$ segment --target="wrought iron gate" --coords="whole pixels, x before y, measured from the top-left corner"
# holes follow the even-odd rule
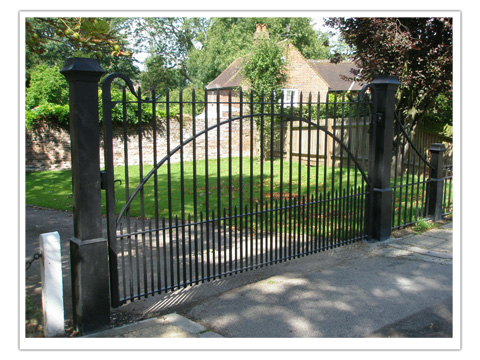
[[[371,105],[367,97],[359,101],[340,93],[331,93],[321,102],[319,93],[312,102],[312,94],[305,102],[301,96],[297,103],[284,104],[282,97],[264,96],[255,102],[253,96],[231,91],[224,98],[218,93],[197,99],[195,93],[172,95],[168,90],[158,95],[153,91],[150,97],[144,97],[126,76],[116,73],[104,78],[102,91],[105,158],[105,168],[102,181],[106,196],[112,303],[114,307],[135,299],[188,286],[329,249],[365,238],[365,202],[370,190],[366,171]],[[112,82],[120,78],[126,87],[115,100]],[[114,151],[114,141],[122,139],[123,149]],[[128,135],[131,128],[136,128],[136,135]]]

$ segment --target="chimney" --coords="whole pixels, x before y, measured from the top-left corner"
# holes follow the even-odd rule
[[[255,42],[259,39],[269,39],[269,34],[267,31],[267,25],[265,24],[257,24],[256,26],[256,30],[254,34],[254,42]]]

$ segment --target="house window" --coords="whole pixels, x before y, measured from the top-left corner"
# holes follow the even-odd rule
[[[289,106],[292,102],[293,100],[293,106],[296,107],[298,106],[298,89],[282,89],[284,96],[284,104],[285,106]]]

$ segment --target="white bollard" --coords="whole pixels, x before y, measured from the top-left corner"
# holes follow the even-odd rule
[[[40,251],[42,255],[41,262],[42,299],[43,306],[44,326],[44,335],[48,338],[65,334],[64,325],[63,281],[62,274],[61,247],[60,237],[58,232],[40,234]]]

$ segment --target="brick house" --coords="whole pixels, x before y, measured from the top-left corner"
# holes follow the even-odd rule
[[[290,103],[292,96],[294,104],[299,101],[301,91],[303,94],[303,101],[306,102],[311,91],[312,95],[312,101],[316,102],[318,94],[320,92],[320,100],[325,101],[328,91],[360,90],[361,86],[356,82],[348,82],[342,79],[340,75],[351,76],[350,69],[357,67],[351,62],[342,62],[338,64],[334,64],[327,60],[307,60],[294,45],[286,41],[282,41],[285,46],[285,55],[287,62],[287,79],[282,89],[285,95],[285,103]],[[232,93],[232,99],[234,102],[238,100],[239,89],[248,90],[250,87],[242,75],[242,58],[236,58],[228,67],[206,86],[210,105],[208,110],[209,116],[216,116],[216,107],[217,95],[220,94],[220,105],[221,117],[224,117],[228,111],[228,102],[230,90]],[[254,35],[254,39],[261,37],[268,37],[268,33],[265,26],[257,25],[257,29]],[[233,113],[239,109],[232,107]],[[244,98],[244,102],[249,100]]]

